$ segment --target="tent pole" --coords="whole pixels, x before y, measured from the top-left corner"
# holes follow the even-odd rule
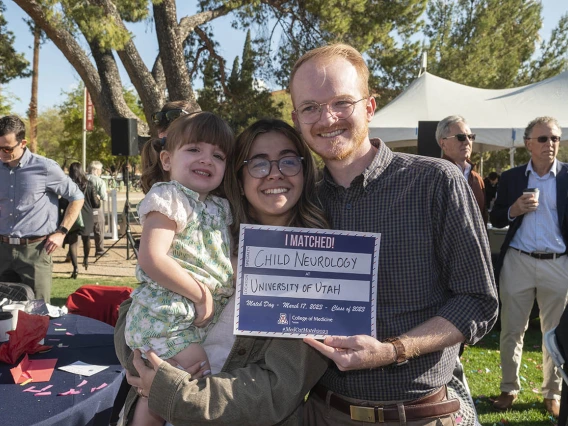
[[[509,151],[510,159],[510,167],[513,168],[514,166],[514,161],[515,147],[511,147]]]

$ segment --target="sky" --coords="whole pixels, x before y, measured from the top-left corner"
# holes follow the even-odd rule
[[[40,113],[63,102],[65,98],[64,92],[70,91],[79,84],[80,78],[68,61],[52,42],[48,40],[41,48],[40,55],[38,93],[38,105]],[[213,26],[216,39],[220,43],[219,54],[226,59],[226,63],[231,66],[236,55],[241,56],[246,33],[230,28],[231,17],[223,17],[215,20]],[[32,59],[33,37],[23,19],[28,16],[11,0],[5,0],[6,10],[4,15],[8,23],[8,27],[15,35],[15,50],[24,54],[31,64]],[[151,69],[158,51],[157,43],[153,26],[147,23],[142,23],[128,26],[135,36],[135,43],[147,67]],[[31,78],[19,78],[2,87],[3,93],[10,97],[14,112],[25,117],[28,108],[31,95]],[[541,37],[548,40],[552,29],[556,26],[560,17],[568,11],[568,0],[542,0],[543,8],[543,27],[541,31]],[[195,13],[195,1],[182,0],[178,2],[178,18]],[[124,87],[132,87],[125,71],[120,69]],[[117,62],[120,67],[120,61],[116,55]]]

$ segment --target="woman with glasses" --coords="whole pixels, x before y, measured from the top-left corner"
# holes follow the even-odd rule
[[[132,388],[125,409],[125,416],[130,419],[133,400],[139,395],[147,396],[150,408],[175,425],[223,424],[296,425],[301,423],[301,408],[306,394],[325,371],[328,362],[321,355],[298,339],[233,336],[233,300],[232,298],[203,345],[209,356],[213,375],[203,378],[199,364],[183,371],[166,364],[153,353],[146,354],[152,364],[146,367],[137,350],[133,356],[123,340],[126,313],[130,305],[130,300],[123,303],[115,330],[115,343],[117,354],[123,365],[135,366],[142,378],[127,375]],[[321,210],[314,204],[316,167],[309,150],[295,129],[281,120],[263,119],[253,124],[239,135],[231,163],[232,173],[230,177],[238,182],[241,192],[228,196],[233,208],[233,236],[238,236],[240,223],[304,227],[327,228],[328,224]]]
[[[158,132],[158,137],[161,138],[166,136],[169,125],[176,119],[183,115],[189,114],[191,106],[189,102],[184,100],[174,101],[166,103],[161,110],[152,114],[151,119],[153,123],[156,127]]]

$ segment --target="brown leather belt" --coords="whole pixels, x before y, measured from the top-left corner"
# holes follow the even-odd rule
[[[16,245],[26,245],[38,242],[45,240],[47,236],[38,237],[20,238],[16,237],[12,237],[1,235],[0,238],[0,242],[7,244]]]
[[[459,400],[456,399],[446,400],[446,387],[444,386],[433,393],[424,397],[414,400],[402,403],[401,411],[403,409],[407,421],[438,417],[456,413],[460,408]],[[373,423],[383,423],[389,421],[399,421],[400,417],[399,412],[399,408],[396,404],[386,405],[364,406],[352,405],[352,403],[343,399],[335,393],[331,393],[329,401],[330,406],[346,414],[350,415],[352,420]],[[321,385],[317,385],[310,391],[316,395],[324,401],[326,401],[328,389]]]

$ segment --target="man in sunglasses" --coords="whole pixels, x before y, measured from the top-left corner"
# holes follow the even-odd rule
[[[491,223],[496,227],[509,226],[496,268],[501,302],[501,324],[500,351],[502,371],[501,393],[493,405],[498,410],[510,409],[517,397],[520,387],[519,374],[524,334],[535,299],[539,306],[541,327],[543,334],[557,325],[563,312],[568,295],[568,259],[566,255],[568,237],[568,164],[559,162],[556,158],[561,137],[561,130],[557,120],[551,117],[538,117],[529,123],[524,134],[525,145],[531,156],[530,162],[502,173],[494,206],[491,212]],[[543,377],[542,391],[546,409],[552,415],[558,418],[561,389],[561,379],[546,349],[543,344]]]
[[[31,287],[34,291],[36,298],[49,302],[52,282],[52,253],[62,245],[65,236],[77,218],[82,208],[84,196],[78,186],[64,173],[56,162],[31,152],[26,146],[24,123],[16,116],[5,116],[0,119],[0,195],[0,283],[7,276],[18,275],[21,282]],[[69,203],[62,221],[58,223],[58,196],[68,199]]]
[[[482,178],[478,173],[473,170],[474,166],[470,159],[472,151],[472,145],[475,139],[475,134],[472,133],[467,123],[463,117],[458,115],[453,115],[445,118],[439,122],[436,131],[436,139],[443,152],[443,158],[457,165],[468,183],[472,190],[485,224],[487,224],[488,218],[488,214],[486,206],[484,190],[485,186]]]

